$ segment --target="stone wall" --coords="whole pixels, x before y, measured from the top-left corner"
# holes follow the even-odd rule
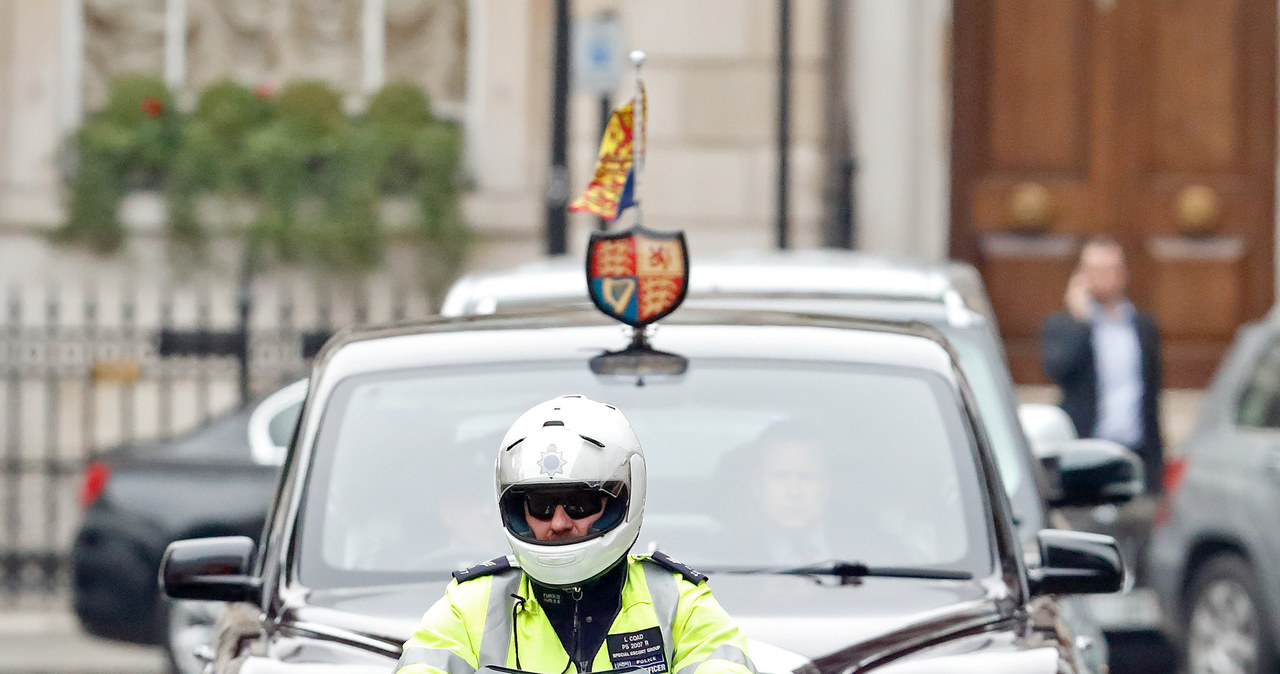
[[[355,108],[374,83],[406,76],[426,86],[439,110],[465,122],[471,191],[464,210],[482,239],[470,266],[486,269],[541,255],[549,140],[553,0],[8,0],[0,5],[0,237],[39,237],[60,222],[57,148],[70,128],[100,102],[107,77],[132,68],[146,68],[175,77],[187,95],[223,75],[272,86],[295,76],[322,76],[341,88]],[[624,49],[643,48],[649,57],[645,72],[650,97],[648,161],[642,183],[647,225],[662,229],[685,229],[694,252],[771,247],[775,237],[777,0],[573,0],[577,17],[615,11],[624,25]],[[903,3],[898,0],[850,0],[849,62],[838,65],[849,75],[859,186],[859,239],[871,249],[941,256],[946,240],[946,40],[950,0]],[[825,143],[822,120],[825,1],[792,2],[791,240],[796,248],[820,244]],[[574,93],[570,109],[570,190],[578,193],[589,181],[599,138],[598,99],[592,94]],[[31,271],[35,260],[51,267],[39,273],[50,277],[83,268],[75,254],[44,248],[43,239],[0,245],[0,282]],[[162,245],[142,242],[116,265],[164,266]],[[569,239],[571,252],[580,252],[594,218],[573,214]],[[619,82],[612,101],[619,105],[635,91],[629,74]],[[35,248],[42,253],[11,261],[6,251]],[[370,10],[386,18],[371,25],[364,19]],[[915,105],[910,115],[894,111]]]
[[[60,218],[57,199],[57,151],[63,135],[59,107],[64,95],[59,39],[60,3],[34,0],[11,0],[0,4],[0,67],[5,70],[0,76],[0,136],[0,166],[0,224],[8,228],[47,228]]]

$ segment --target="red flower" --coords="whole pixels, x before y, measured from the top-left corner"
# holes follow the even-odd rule
[[[142,99],[140,106],[140,110],[149,117],[156,118],[160,116],[163,112],[163,104],[160,99],[154,96],[147,96]]]
[[[274,95],[275,91],[274,87],[269,83],[264,82],[257,85],[254,90],[255,96],[260,100],[266,100],[270,98]]]

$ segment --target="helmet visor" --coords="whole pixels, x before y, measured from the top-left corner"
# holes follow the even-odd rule
[[[611,481],[596,485],[581,483],[569,483],[518,485],[507,490],[499,500],[504,524],[516,537],[528,542],[546,545],[562,545],[584,541],[602,535],[620,524],[625,519],[628,503],[628,492],[622,481]]]

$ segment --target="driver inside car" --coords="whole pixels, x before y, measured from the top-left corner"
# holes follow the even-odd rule
[[[577,395],[563,396],[534,406],[515,421],[499,445],[496,477],[500,517],[513,554],[456,573],[445,593],[425,614],[419,627],[404,646],[397,674],[470,674],[489,665],[549,674],[640,668],[651,674],[756,674],[742,633],[712,595],[705,576],[659,552],[646,556],[627,555],[639,534],[646,494],[645,458],[639,441],[621,410]]]

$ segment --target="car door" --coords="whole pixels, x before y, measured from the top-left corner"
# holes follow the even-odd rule
[[[1280,558],[1280,537],[1274,527],[1275,518],[1280,514],[1280,326],[1268,325],[1253,338],[1257,344],[1236,374],[1236,386],[1225,388],[1232,396],[1230,427],[1220,436],[1221,441],[1206,444],[1196,453],[1193,473],[1188,475],[1187,488],[1194,488],[1192,481],[1217,482],[1207,506],[1216,501],[1220,503],[1219,517],[1224,517],[1243,540],[1260,568],[1275,568]]]

